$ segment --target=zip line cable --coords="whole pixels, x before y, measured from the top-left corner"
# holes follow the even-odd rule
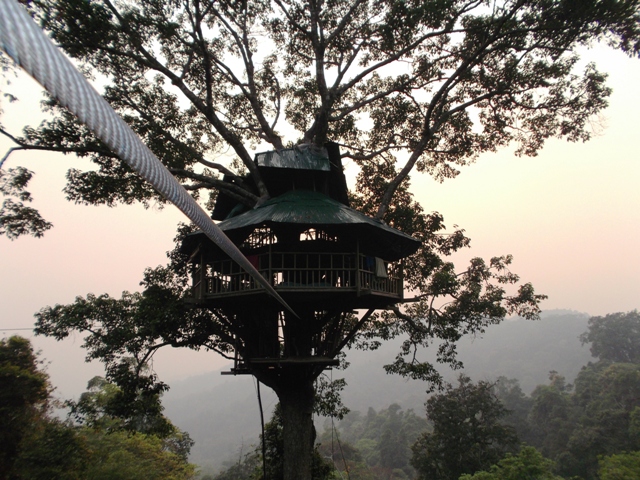
[[[288,310],[297,316],[271,285],[228,238],[152,152],[146,146],[124,121],[97,92],[36,24],[16,0],[0,0],[0,47],[20,66],[40,83],[46,90],[83,123],[102,141],[161,194],[178,208],[233,260],[237,263]]]

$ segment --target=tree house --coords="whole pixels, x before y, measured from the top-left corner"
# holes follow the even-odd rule
[[[299,319],[287,312],[201,232],[190,234],[183,240],[182,252],[188,255],[192,273],[192,302],[224,313],[237,328],[237,362],[233,373],[305,364],[318,366],[336,364],[334,348],[341,338],[329,339],[326,335],[338,335],[339,329],[326,328],[355,309],[377,309],[403,300],[403,278],[402,259],[414,253],[420,245],[419,241],[349,207],[346,183],[337,144],[328,144],[325,149],[303,147],[257,154],[255,161],[272,198],[252,209],[248,209],[220,192],[212,217],[221,221],[218,225],[299,316]]]

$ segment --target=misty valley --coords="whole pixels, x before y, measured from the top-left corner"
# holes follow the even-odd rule
[[[313,479],[494,479],[523,478],[524,472],[535,472],[533,479],[595,479],[634,478],[640,469],[640,315],[637,311],[597,317],[570,311],[546,311],[537,322],[514,318],[489,328],[483,335],[462,338],[456,346],[464,368],[444,371],[445,384],[427,395],[425,383],[385,374],[383,368],[398,346],[384,343],[376,350],[367,352],[352,350],[347,353],[348,368],[327,370],[323,376],[332,381],[344,378],[346,383],[331,417],[314,414],[316,433]],[[259,397],[265,420],[263,435],[255,380],[249,375],[220,375],[228,369],[175,381],[162,397],[164,425],[146,412],[124,419],[117,416],[117,387],[97,376],[78,400],[56,399],[33,351],[30,365],[28,341],[14,337],[2,341],[0,352],[2,388],[3,473],[11,466],[15,478],[196,478],[212,480],[277,479],[282,477],[281,417],[276,396],[268,390]],[[429,353],[434,362],[437,343]]]

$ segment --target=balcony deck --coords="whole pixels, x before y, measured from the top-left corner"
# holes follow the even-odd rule
[[[394,303],[403,299],[402,263],[388,263],[370,256],[348,252],[284,252],[274,251],[270,248],[263,252],[246,256],[257,269],[287,301],[294,303],[316,299],[340,302],[356,308],[367,308],[373,299],[376,305]],[[237,302],[240,295],[249,300],[255,296],[266,295],[263,289],[245,272],[235,263],[230,260],[217,260],[194,265],[193,284],[192,293],[194,302],[224,306],[232,301]]]

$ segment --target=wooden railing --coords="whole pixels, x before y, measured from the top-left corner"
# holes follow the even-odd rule
[[[375,258],[354,253],[316,252],[304,252],[298,253],[269,251],[260,254],[246,256],[266,279],[278,290],[303,291],[320,290],[351,291],[358,293],[377,293],[401,298],[403,285],[402,278],[402,269],[400,263],[387,263]],[[217,260],[202,266],[197,264],[193,271],[193,293],[195,298],[240,294],[260,290],[260,286],[232,260]]]

